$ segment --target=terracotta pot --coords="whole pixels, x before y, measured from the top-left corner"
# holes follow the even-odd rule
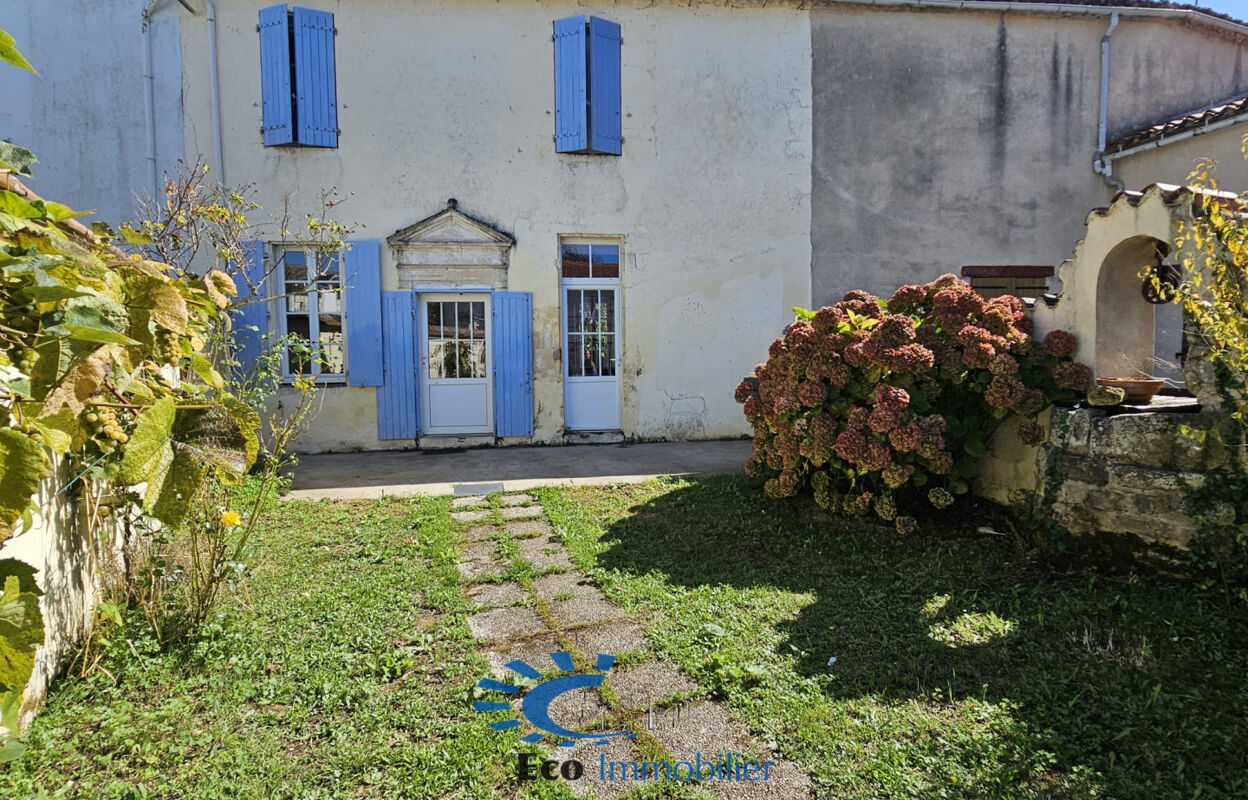
[[[1133,404],[1148,404],[1152,398],[1165,384],[1165,380],[1157,378],[1123,378],[1112,377],[1108,378],[1097,378],[1097,383],[1103,386],[1121,388],[1125,391],[1124,403]]]

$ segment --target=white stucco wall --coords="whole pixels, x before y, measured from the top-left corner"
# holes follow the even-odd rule
[[[292,194],[297,212],[314,208],[321,187],[334,186],[351,198],[339,208],[341,217],[367,225],[359,237],[381,239],[459,199],[460,209],[515,236],[508,288],[533,293],[536,439],[556,441],[563,426],[557,247],[560,235],[623,235],[623,432],[639,437],[714,437],[747,432],[732,388],[764,356],[767,344],[810,296],[810,183],[811,139],[809,14],[796,4],[727,8],[701,3],[595,3],[459,0],[416,4],[399,0],[315,3],[335,13],[340,140],[337,150],[264,148],[260,142],[261,98],[257,13],[263,1],[220,3],[218,20],[225,161],[229,180],[255,182],[260,203],[271,210]],[[623,156],[567,156],[554,153],[552,19],[594,13],[622,24]],[[306,450],[376,448],[374,390],[339,387],[326,390],[320,421],[301,443]],[[208,82],[188,70],[185,86],[187,157],[210,151]],[[192,19],[182,26],[185,64],[206,61],[206,29]],[[383,287],[399,288],[392,254],[383,245]]]
[[[140,17],[147,0],[115,0],[107,4],[83,0],[43,0],[0,4],[0,27],[15,37],[18,47],[39,72],[38,76],[4,65],[0,71],[3,101],[0,105],[0,137],[32,150],[41,161],[33,167],[34,178],[26,181],[41,196],[95,213],[90,218],[116,224],[136,217],[136,197],[151,194],[145,120],[144,39]],[[187,13],[174,1],[166,0],[152,16],[158,173],[173,169],[182,154],[181,77],[179,15]]]

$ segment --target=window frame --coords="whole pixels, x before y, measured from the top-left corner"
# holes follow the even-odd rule
[[[623,277],[625,258],[625,237],[621,235],[562,235],[558,238],[557,255],[559,290],[561,365],[561,380],[605,378],[619,381],[622,390],[625,346],[624,335],[624,286]],[[609,376],[569,375],[570,348],[569,343],[572,334],[568,328],[567,289],[589,290],[596,289],[609,289],[615,292],[614,307],[614,330],[611,334],[614,346],[614,373]],[[590,257],[590,277],[564,277],[563,272],[563,254],[565,245],[611,246],[617,248],[617,275],[613,277],[593,277],[592,266],[592,249]]]
[[[285,274],[285,252],[302,251],[308,264],[317,264],[320,253],[316,243],[284,241],[269,243],[273,267],[268,277],[275,309],[277,324],[272,326],[280,340],[288,335],[288,318],[290,314],[306,314],[308,318],[309,343],[318,343],[314,336],[319,335],[320,324],[319,313],[320,291],[310,291],[306,288],[313,283],[320,284],[323,279],[316,279],[317,272],[312,272],[304,284],[305,289],[302,295],[307,297],[307,311],[289,311],[288,301],[294,294],[287,291],[287,280]],[[296,374],[291,371],[289,348],[284,343],[281,356],[281,383],[290,385],[295,379],[311,377],[317,384],[334,385],[346,385],[350,367],[347,332],[349,324],[347,310],[344,253],[340,248],[333,256],[338,262],[338,278],[339,308],[336,312],[341,322],[342,373],[322,373],[321,362],[314,358],[312,362],[313,372]]]

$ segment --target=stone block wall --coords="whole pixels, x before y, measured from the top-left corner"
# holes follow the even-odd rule
[[[1048,440],[1037,448],[1019,445],[1012,426],[1003,426],[997,433],[974,488],[978,495],[1048,517],[1072,534],[1127,534],[1149,544],[1188,549],[1200,526],[1187,510],[1187,495],[1205,485],[1211,474],[1228,468],[1230,455],[1217,436],[1205,436],[1223,420],[1218,414],[1169,412],[1113,413],[1097,408],[1054,408],[1047,419]],[[1234,508],[1228,503],[1216,503],[1202,512],[1208,520],[1234,521]]]

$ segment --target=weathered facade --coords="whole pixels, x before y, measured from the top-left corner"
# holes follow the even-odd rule
[[[834,301],[852,287],[885,294],[905,283],[920,282],[967,265],[1056,265],[1069,256],[1089,209],[1108,205],[1116,190],[1092,169],[1099,142],[1103,42],[1116,10],[1123,12],[1108,39],[1106,136],[1110,142],[1131,131],[1248,92],[1246,28],[1196,24],[1186,15],[1131,17],[1131,9],[1091,8],[1100,15],[1062,13],[1059,8],[1022,4],[1011,12],[977,10],[973,1],[956,7],[864,6],[831,2],[812,9],[814,116],[812,207],[813,299],[816,305]],[[1231,128],[1115,161],[1114,170],[1129,189],[1156,182],[1183,183],[1200,155],[1221,157],[1221,175],[1227,186],[1248,186],[1248,169],[1238,150],[1244,128]]]
[[[247,0],[211,6],[161,0],[157,21],[177,20],[181,92],[166,98],[170,65],[157,59],[157,127],[177,118],[186,160],[204,158],[228,183],[250,182],[264,208],[314,212],[322,189],[333,186],[347,199],[336,215],[359,225],[337,275],[314,268],[301,243],[266,235],[249,249],[276,300],[252,308],[239,322],[271,334],[294,333],[320,342],[329,358],[317,370],[324,388],[320,411],[300,445],[311,451],[502,443],[709,438],[749,433],[731,391],[798,306],[820,305],[858,286],[880,293],[968,265],[1056,265],[1069,256],[1089,208],[1107,205],[1119,180],[1130,186],[1183,179],[1199,155],[1218,156],[1226,185],[1248,185],[1235,118],[1200,136],[1130,138],[1139,129],[1248,92],[1242,65],[1248,25],[1157,4],[1060,6],[1041,3],[776,1],[582,2],[335,0],[307,8]],[[1172,358],[1177,325],[1157,315],[1157,352]],[[115,179],[141,192],[146,177],[131,169]]]

